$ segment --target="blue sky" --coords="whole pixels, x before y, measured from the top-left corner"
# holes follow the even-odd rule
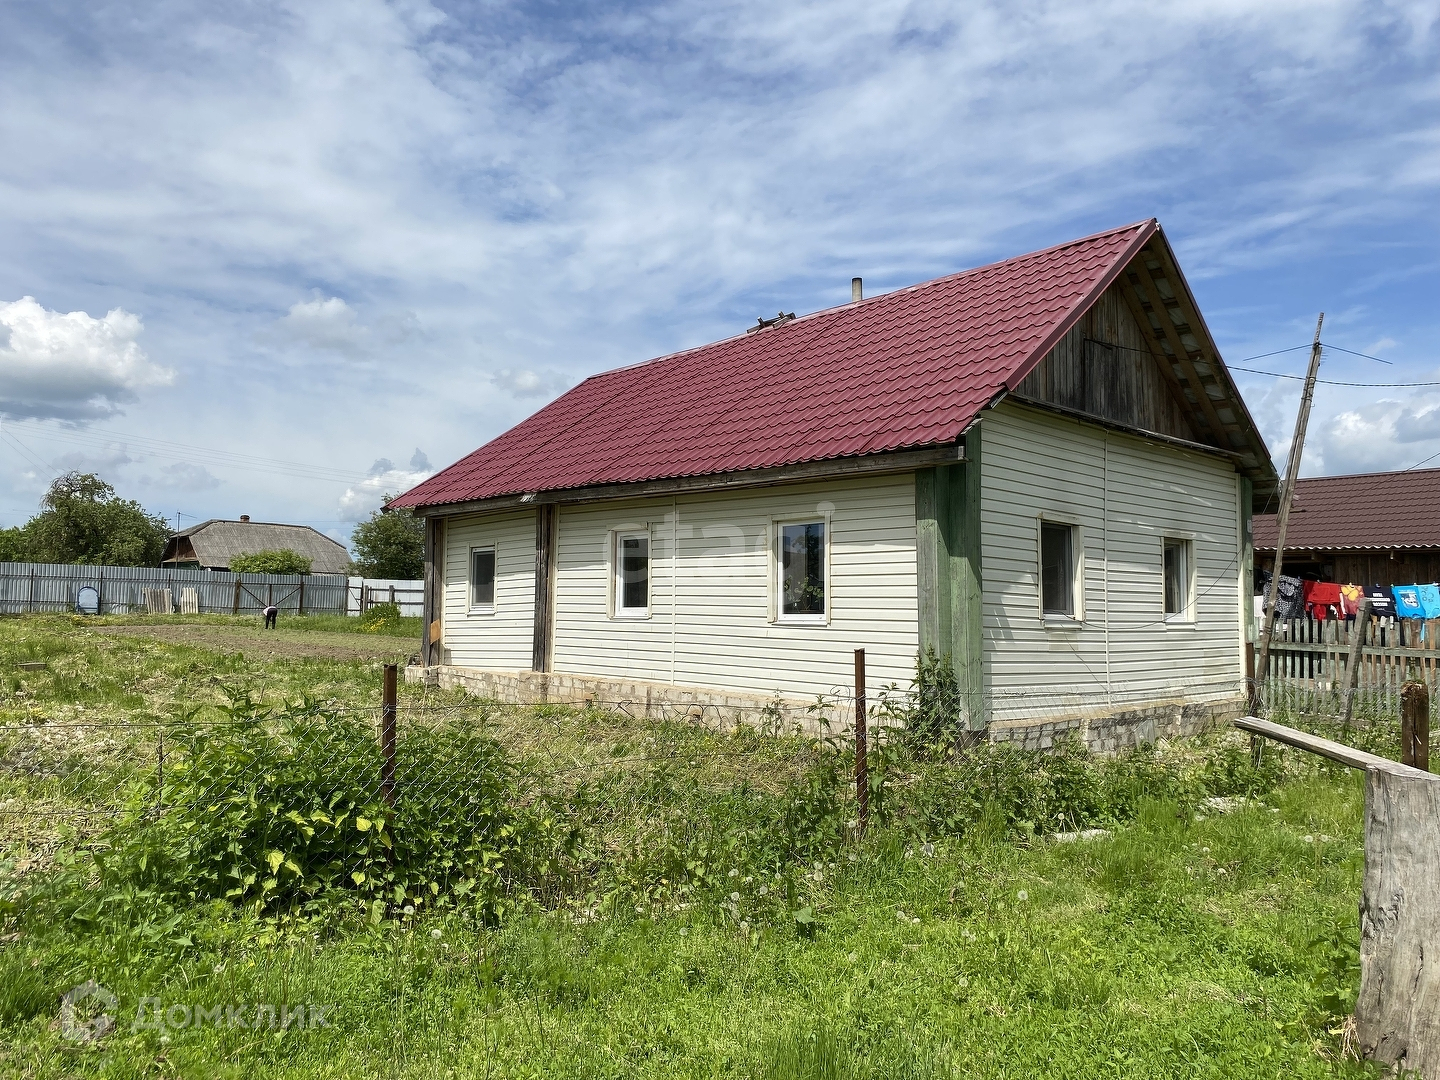
[[[1159,216],[1228,361],[1307,342],[1322,309],[1329,343],[1393,360],[1393,366],[1330,352],[1321,377],[1351,382],[1440,382],[1440,4],[1316,2],[814,3],[679,0],[646,4],[162,3],[5,5],[0,20],[0,524],[24,521],[55,471],[91,468],[159,513],[306,521],[341,537],[380,500],[491,438],[587,374],[733,334],[760,315],[843,303],[855,274],[872,294],[1150,216]],[[1304,463],[1307,475],[1406,467],[1440,451],[1440,388],[1320,387]],[[1237,379],[1278,458],[1284,459],[1299,384],[1240,373]],[[1303,350],[1246,366],[1301,373]]]

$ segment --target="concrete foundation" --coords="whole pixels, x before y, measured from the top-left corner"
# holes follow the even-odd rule
[[[700,687],[568,674],[521,671],[498,672],[448,665],[425,668],[415,664],[405,669],[406,682],[462,689],[475,696],[509,703],[590,705],[615,709],[641,719],[687,720],[723,730],[742,724],[774,733],[843,734],[853,729],[853,704],[848,699],[821,703]],[[1107,754],[1166,738],[1189,736],[1246,714],[1246,700],[1239,696],[1212,702],[1168,700],[1065,715],[993,721],[986,730],[989,742],[1017,744],[1028,750],[1048,750],[1067,739],[1076,739],[1093,753]],[[870,722],[883,722],[883,716],[874,715]]]

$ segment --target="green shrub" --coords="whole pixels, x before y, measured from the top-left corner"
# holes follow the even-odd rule
[[[382,758],[371,723],[311,700],[277,710],[260,707],[249,695],[233,694],[226,723],[194,728],[182,736],[166,767],[163,791],[151,782],[109,837],[111,849],[102,859],[102,879],[111,889],[143,888],[187,900],[224,899],[265,911],[320,912],[339,903],[365,901],[376,915],[391,907],[441,902],[470,902],[493,915],[503,903],[507,858],[515,843],[510,767],[497,743],[462,722],[431,727],[403,725],[397,738],[393,806],[382,795]]]
[[[370,633],[388,633],[400,625],[401,615],[398,604],[386,602],[376,604],[368,609],[359,617],[358,624],[362,631]]]
[[[311,573],[312,560],[290,549],[264,550],[235,556],[230,561],[229,570],[236,573],[252,573],[290,575],[307,575]]]
[[[928,646],[917,655],[913,702],[901,718],[910,744],[919,747],[952,747],[960,738],[963,731],[962,696],[950,655],[939,655],[933,647]]]

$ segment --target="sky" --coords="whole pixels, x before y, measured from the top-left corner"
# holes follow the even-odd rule
[[[0,526],[27,520],[52,477],[70,468],[98,472],[124,495],[184,526],[211,516],[305,522],[341,539],[382,501],[479,446],[592,373],[732,335],[777,310],[806,312],[848,301],[852,275],[871,295],[1152,216],[1160,218],[1226,361],[1266,372],[1303,374],[1306,350],[1242,360],[1308,343],[1322,310],[1326,351],[1301,473],[1306,476],[1440,464],[1440,2],[970,2],[679,0],[649,3],[189,2],[51,2],[0,6]],[[1299,381],[1235,372],[1246,401],[1283,468],[1299,396]]]

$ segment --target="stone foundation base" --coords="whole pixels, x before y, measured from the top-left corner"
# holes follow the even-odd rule
[[[497,672],[447,665],[426,668],[414,665],[405,669],[406,682],[461,689],[475,696],[509,703],[590,705],[614,709],[638,718],[657,720],[686,720],[725,730],[742,724],[772,733],[845,734],[853,730],[853,709],[851,701],[832,702],[820,711],[813,702],[710,688],[558,673]],[[1106,754],[1166,738],[1190,736],[1246,714],[1246,703],[1243,695],[1209,702],[1166,700],[1073,714],[993,721],[985,732],[990,743],[1013,743],[1030,750],[1049,750],[1065,739],[1076,739],[1093,753]]]
[[[1076,739],[1093,753],[1106,754],[1167,738],[1192,736],[1246,714],[1246,701],[1243,695],[1211,702],[1161,701],[1118,707],[1114,710],[1065,717],[1029,718],[991,722],[987,731],[991,743],[1014,743],[1030,750],[1047,750],[1066,739]]]
[[[558,673],[496,672],[449,665],[426,668],[412,665],[405,670],[406,682],[424,682],[444,688],[460,688],[475,696],[511,703],[592,705],[611,708],[635,717],[656,720],[690,720],[723,730],[742,724],[776,733],[800,731],[816,735],[849,731],[853,726],[853,705],[848,700],[825,708],[823,720],[813,701],[681,685]]]

